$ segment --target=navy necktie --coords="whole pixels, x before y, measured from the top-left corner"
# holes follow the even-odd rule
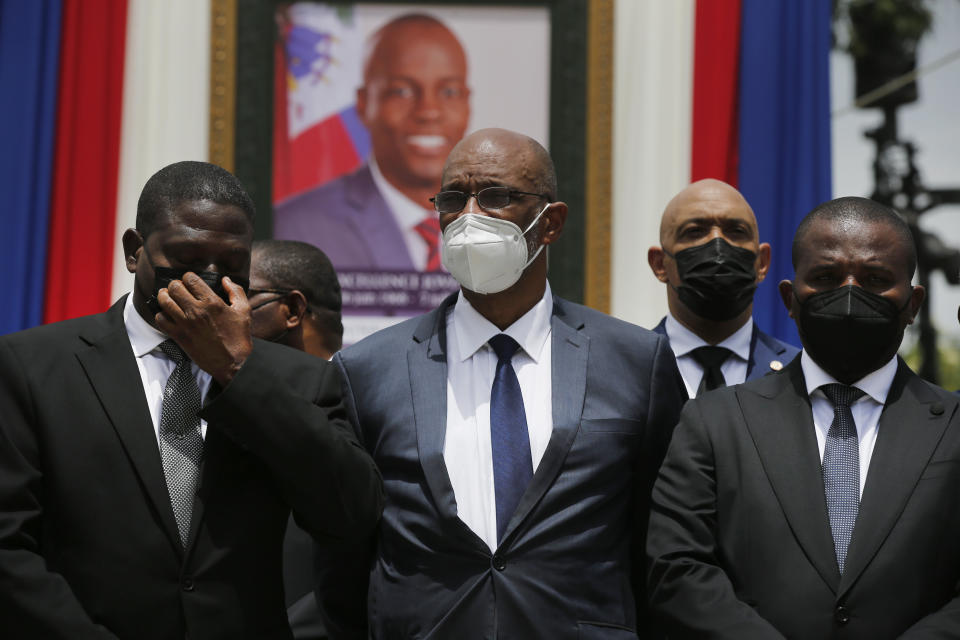
[[[511,363],[512,357],[519,347],[518,343],[507,334],[498,334],[488,341],[498,358],[491,394],[490,407],[490,422],[497,523],[497,540],[501,541],[508,523],[533,475],[531,451],[523,399],[518,379]]]
[[[859,389],[838,383],[831,383],[820,387],[834,406],[834,418],[826,438],[822,465],[826,502],[839,570],[843,574],[847,552],[858,513],[860,496],[859,448],[857,432],[850,405],[865,393]]]
[[[718,388],[726,386],[726,382],[721,370],[721,366],[733,352],[727,348],[716,346],[703,346],[690,351],[691,355],[703,369],[703,375],[696,395]]]

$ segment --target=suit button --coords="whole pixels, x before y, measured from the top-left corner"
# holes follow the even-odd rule
[[[837,606],[834,613],[834,619],[838,624],[843,625],[849,622],[850,617],[849,610],[842,606]]]
[[[193,581],[191,577],[187,576],[182,579],[181,586],[183,591],[190,592],[194,590],[195,586]]]
[[[503,571],[506,567],[506,563],[503,557],[498,554],[495,554],[492,559],[492,564],[495,569],[499,571]]]

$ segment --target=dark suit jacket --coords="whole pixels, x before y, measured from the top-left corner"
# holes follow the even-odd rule
[[[164,477],[159,450],[133,352],[122,320],[123,298],[106,313],[44,326],[0,338],[0,628],[5,639],[83,640],[90,638],[225,640],[289,638],[281,575],[281,543],[292,504],[300,524],[322,539],[336,540],[361,534],[374,528],[382,500],[378,474],[346,421],[334,366],[278,345],[257,340],[251,355],[225,390],[214,384],[201,414],[208,422],[203,463],[187,549],[181,547]]]
[[[686,395],[671,351],[663,337],[584,307],[556,298],[551,321],[553,432],[545,453],[495,553],[458,518],[456,502],[443,456],[447,411],[446,313],[457,296],[451,296],[435,311],[379,332],[335,356],[343,374],[349,413],[384,477],[387,498],[370,573],[368,607],[372,638],[481,638],[516,639],[635,638],[637,602],[644,603],[642,589],[643,541],[651,485]],[[345,575],[331,570],[321,575],[320,596],[337,596]]]
[[[375,185],[368,164],[358,170],[279,203],[274,208],[274,238],[308,242],[323,250],[337,270],[365,270],[414,271],[415,267],[404,242],[403,233],[391,210]]]
[[[746,382],[763,376],[772,371],[778,370],[793,360],[801,352],[798,348],[761,331],[754,322],[751,339]],[[663,318],[653,330],[661,335],[667,336],[665,324],[667,318]]]
[[[693,399],[685,407],[654,490],[649,539],[651,606],[669,622],[670,638],[762,638],[880,640],[887,638],[959,638],[960,632],[960,421],[957,397],[920,379],[901,361],[879,422],[878,433],[842,578],[837,566],[827,512],[814,423],[798,358],[780,373]]]

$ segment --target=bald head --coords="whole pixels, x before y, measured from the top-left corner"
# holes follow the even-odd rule
[[[671,245],[680,240],[680,235],[686,231],[685,226],[692,221],[708,219],[712,217],[728,220],[731,225],[736,224],[745,226],[756,243],[759,239],[756,218],[752,209],[737,189],[726,183],[715,179],[703,179],[689,185],[670,200],[662,215],[660,229],[660,242],[663,247],[671,251]]]
[[[557,200],[557,179],[553,161],[546,149],[531,137],[505,129],[489,128],[476,131],[462,140],[453,148],[444,167],[442,181],[445,186],[451,173],[464,171],[471,172],[471,167],[483,168],[487,171],[494,170],[504,185],[520,188],[518,184],[525,183],[533,192],[545,194],[550,202]]]
[[[388,22],[374,33],[367,41],[364,54],[363,76],[365,84],[369,83],[371,78],[384,73],[398,57],[407,54],[413,44],[420,42],[429,43],[435,50],[434,55],[440,55],[465,79],[467,71],[466,55],[458,39],[446,25],[431,16],[423,14],[406,14]]]

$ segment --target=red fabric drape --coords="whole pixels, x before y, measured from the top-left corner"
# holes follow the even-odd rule
[[[718,178],[736,187],[738,180],[738,80],[741,7],[741,0],[697,0],[695,20],[691,179]]]
[[[127,0],[64,0],[63,9],[53,187],[47,265],[47,277],[44,322],[51,322],[102,311],[109,307],[114,256],[122,249],[115,244],[115,226],[122,106]]]

